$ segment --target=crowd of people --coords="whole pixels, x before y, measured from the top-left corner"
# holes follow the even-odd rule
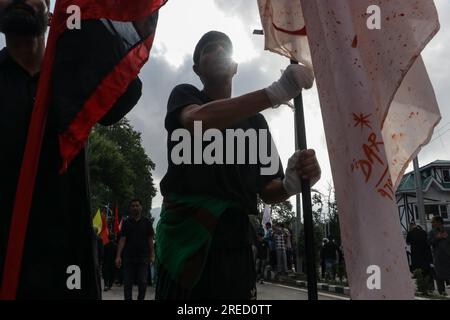
[[[255,256],[255,263],[257,275],[257,281],[263,283],[264,279],[272,279],[274,275],[286,275],[292,272],[301,272],[303,266],[297,266],[297,249],[294,234],[289,224],[276,222],[273,223],[267,222],[264,229],[261,226],[257,232],[257,238],[254,246]],[[342,248],[330,237],[322,239],[319,255],[321,280],[334,280],[337,278],[342,282],[345,272],[343,252]]]
[[[293,245],[293,234],[291,229],[287,224],[275,222],[272,226],[271,222],[267,222],[264,228],[260,228],[257,233],[257,240],[255,244],[255,258],[257,275],[257,279],[261,284],[264,279],[271,279],[270,272],[276,272],[277,274],[286,275],[288,272],[296,271],[296,251]]]

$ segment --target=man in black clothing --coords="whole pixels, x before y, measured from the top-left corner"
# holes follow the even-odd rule
[[[259,112],[282,104],[299,95],[303,88],[311,88],[313,81],[312,73],[306,68],[299,65],[290,65],[280,79],[268,88],[237,97],[231,98],[232,80],[237,72],[237,65],[232,59],[233,46],[228,36],[220,32],[212,31],[205,34],[197,44],[193,56],[194,64],[193,69],[204,85],[202,91],[189,84],[181,84],[174,88],[169,98],[165,126],[168,133],[168,170],[160,184],[164,202],[157,234],[158,241],[157,250],[158,278],[156,292],[156,299],[254,299],[256,295],[256,276],[252,248],[249,242],[249,214],[257,214],[257,195],[266,203],[272,204],[281,202],[302,191],[300,177],[317,181],[320,176],[320,168],[313,150],[297,151],[289,161],[287,170],[284,174],[279,157],[275,157],[272,163],[278,165],[277,170],[266,172],[268,165],[260,160],[252,163],[249,159],[262,146],[267,145],[268,154],[273,156],[275,151],[271,146],[271,137],[267,122]],[[228,160],[196,163],[196,159],[211,146],[204,144],[198,148],[192,143],[183,155],[187,162],[175,161],[178,144],[172,137],[182,135],[194,138],[204,133],[211,128],[218,136],[225,136],[225,132],[264,132],[267,137],[258,136],[256,141],[246,138],[244,162],[237,160],[238,156],[230,151],[239,149],[232,137],[225,137],[215,154],[222,154]],[[181,251],[186,260],[179,263],[178,256]],[[189,235],[193,228],[198,228],[195,234]],[[191,226],[178,229],[183,224]]]
[[[98,299],[101,295],[98,264],[96,260],[96,245],[90,209],[86,155],[83,148],[64,174],[59,174],[62,162],[60,157],[58,136],[60,127],[59,119],[61,108],[72,100],[67,98],[74,92],[79,92],[82,86],[96,78],[96,69],[84,63],[94,50],[104,50],[96,40],[83,46],[76,40],[92,31],[86,24],[82,29],[75,33],[67,32],[60,37],[53,67],[53,92],[43,142],[25,241],[20,278],[16,298],[21,299]],[[45,35],[49,18],[50,0],[0,0],[0,31],[5,34],[6,48],[0,51],[0,150],[0,241],[0,275],[3,274],[11,218],[31,115],[33,110],[40,70],[45,50]],[[105,125],[109,125],[121,119],[136,103],[140,96],[141,83],[137,80],[100,122]],[[71,290],[67,287],[67,268],[73,265],[78,266],[82,272],[81,289]],[[121,56],[118,52],[107,50],[103,58]],[[99,38],[109,37],[106,29],[96,28],[97,32],[104,32]],[[102,65],[102,61],[98,61],[92,56],[90,61],[95,65]],[[90,33],[93,39],[97,39],[98,33]],[[117,43],[123,43],[118,38]]]
[[[116,265],[119,269],[122,265],[122,255],[123,257],[124,283],[124,296],[125,300],[132,300],[132,287],[135,282],[138,286],[138,300],[144,300],[147,286],[149,265],[154,263],[154,256],[153,239],[154,233],[151,222],[148,218],[142,216],[142,207],[140,199],[132,199],[130,207],[130,217],[123,222],[116,258]]]
[[[440,216],[434,216],[432,219],[432,229],[428,235],[428,241],[433,249],[433,253],[434,271],[438,292],[443,295],[447,295],[445,288],[445,284],[450,278],[450,244],[449,231],[445,229],[444,224],[443,218]]]
[[[410,223],[410,230],[407,235],[406,239],[406,243],[411,246],[411,267],[410,269],[413,274],[416,269],[422,269],[424,276],[428,276],[431,278],[432,272],[431,268],[432,260],[432,255],[430,246],[427,239],[427,233],[419,226],[414,223]]]
[[[330,277],[333,281],[335,278],[335,267],[337,262],[338,256],[338,248],[334,242],[330,237],[323,245],[320,255],[324,262],[325,268],[325,277]]]

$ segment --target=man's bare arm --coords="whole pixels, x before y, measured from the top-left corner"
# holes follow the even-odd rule
[[[117,268],[120,268],[122,263],[122,258],[121,260],[123,250],[126,242],[126,237],[121,237],[119,241],[118,246],[115,263]]]
[[[201,121],[203,130],[211,128],[224,129],[243,119],[247,118],[256,114],[263,110],[272,106],[271,102],[264,90],[260,90],[234,98],[225,99],[213,101],[203,105],[190,105],[186,107],[180,112],[179,119],[180,123],[186,128],[192,132],[193,130],[195,121]]]
[[[276,204],[284,201],[288,199],[290,197],[289,196],[283,186],[282,180],[280,179],[274,179],[266,186],[260,194],[260,196],[264,203],[271,205],[272,204]]]

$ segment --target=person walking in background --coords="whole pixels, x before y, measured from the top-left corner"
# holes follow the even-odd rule
[[[338,246],[338,259],[337,276],[340,282],[344,281],[343,280],[344,275],[345,276],[347,277],[345,269],[345,265],[344,252],[342,244]]]
[[[277,272],[280,274],[285,274],[287,271],[286,247],[286,236],[284,231],[282,227],[277,223],[275,223],[274,226],[274,236],[276,249],[277,265]]]
[[[154,262],[154,253],[153,240],[154,232],[150,220],[142,215],[142,205],[140,199],[132,199],[130,206],[130,217],[124,221],[121,232],[121,237],[119,241],[116,257],[116,265],[119,269],[122,265],[122,252],[123,254],[124,288],[124,296],[125,300],[132,300],[132,288],[135,282],[138,286],[138,300],[144,300],[147,286],[149,265]]]
[[[321,251],[321,256],[324,262],[325,270],[325,278],[331,278],[333,281],[335,278],[335,267],[337,260],[338,256],[337,247],[331,239],[329,238],[324,244]]]
[[[445,289],[445,284],[450,278],[450,239],[447,232],[444,228],[443,219],[439,216],[434,216],[432,219],[432,229],[429,233],[428,240],[433,249],[434,268],[437,286],[439,294],[443,295],[447,295]]]
[[[432,282],[433,277],[432,274],[432,270],[431,266],[432,262],[432,255],[430,246],[427,239],[427,233],[419,226],[414,223],[410,223],[410,231],[407,233],[406,242],[410,246],[411,250],[411,263],[410,270],[413,274],[417,269],[421,270],[424,277],[429,279],[431,289],[434,286]]]
[[[98,232],[98,228],[97,227],[93,227],[95,243],[97,256],[97,262],[99,267],[98,272],[99,272],[99,276],[101,276],[102,267],[104,258],[104,248],[103,241]]]
[[[102,269],[102,273],[104,281],[104,291],[108,291],[112,288],[114,280],[116,273],[115,259],[117,250],[116,238],[114,234],[109,234],[109,241],[104,247],[104,255]]]
[[[287,271],[292,271],[293,267],[293,260],[292,241],[292,233],[290,229],[288,228],[287,224],[283,224],[281,225],[285,235],[286,239],[285,238],[286,248]]]
[[[123,278],[124,280],[123,271],[123,266],[121,265],[119,269],[116,264],[115,262],[116,268],[116,277],[115,282],[116,280],[116,285],[120,287],[123,285]],[[120,230],[116,237],[116,241],[115,242],[117,250],[118,248],[118,244],[120,240],[121,236],[121,232]],[[123,220],[124,221],[126,220],[126,216]],[[123,251],[122,253],[122,260],[123,258]]]
[[[323,249],[325,245],[328,241],[328,239],[327,238],[323,238],[320,250],[319,259],[320,257],[321,275],[321,279],[325,279],[326,271],[325,264],[325,260],[323,254]]]

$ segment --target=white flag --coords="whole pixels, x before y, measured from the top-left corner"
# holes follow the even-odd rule
[[[303,15],[300,4],[300,0],[279,0],[275,1],[271,0],[258,0],[258,5],[265,36],[265,49],[285,56],[290,59],[300,62],[311,67],[311,60]]]
[[[407,262],[395,198],[395,189],[410,161],[431,137],[434,128],[441,118],[433,89],[420,55],[421,51],[440,28],[433,0],[304,0],[288,1],[302,7],[302,12],[316,77],[339,211],[342,240],[352,299],[413,299],[414,289]],[[289,16],[288,10],[277,10],[280,15]],[[292,36],[292,43],[298,42],[298,36]]]

